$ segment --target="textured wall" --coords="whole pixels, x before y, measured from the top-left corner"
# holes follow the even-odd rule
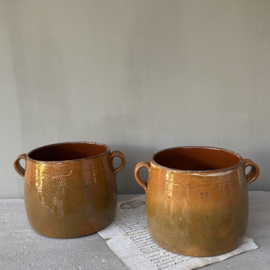
[[[248,188],[255,190],[270,190],[270,141],[270,2],[266,0],[193,1],[123,0],[54,0],[0,0],[0,144],[0,198],[23,197],[23,181],[13,169],[12,162],[15,157],[41,145],[64,141],[94,141],[106,143],[112,148],[123,151],[127,159],[127,166],[118,175],[118,193],[142,193],[143,189],[138,185],[133,176],[133,168],[138,161],[149,160],[153,153],[163,148],[181,145],[207,145],[228,148],[256,162],[261,168],[261,177]]]

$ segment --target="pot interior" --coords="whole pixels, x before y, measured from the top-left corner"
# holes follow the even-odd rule
[[[31,151],[28,155],[31,159],[39,161],[60,161],[73,160],[87,158],[103,154],[110,149],[105,145],[98,144],[92,143],[85,143],[63,143],[45,146]]]
[[[178,148],[173,148],[164,150],[157,153],[154,157],[154,161],[160,165],[169,168],[181,170],[195,171],[216,170],[228,168],[237,165],[241,160],[240,156],[232,152],[223,149],[215,148],[191,147],[180,147]]]

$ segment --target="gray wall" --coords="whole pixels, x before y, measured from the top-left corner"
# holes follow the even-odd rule
[[[143,189],[134,181],[133,172],[135,164],[142,160],[149,160],[153,153],[164,148],[180,145],[205,145],[229,148],[258,163],[261,169],[261,177],[248,188],[252,190],[270,190],[270,141],[270,108],[270,0],[191,1],[123,0],[71,0],[67,1],[33,0],[0,0],[0,121],[1,125],[0,136],[0,198],[23,197],[23,181],[13,169],[12,164],[14,158],[39,146],[55,142],[84,140],[101,142],[109,145],[112,150],[119,149],[126,155],[127,165],[118,175],[118,193],[143,193]]]

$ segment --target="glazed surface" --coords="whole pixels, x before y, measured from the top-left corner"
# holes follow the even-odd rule
[[[143,161],[137,164],[135,168],[135,177],[139,184],[146,190],[146,216],[150,233],[156,243],[169,251],[183,255],[200,257],[224,254],[233,250],[241,244],[246,232],[248,217],[248,196],[247,185],[256,180],[259,174],[259,167],[250,160],[244,160],[237,154],[227,150],[220,149],[216,150],[197,147],[180,147],[161,151],[153,156],[150,163]],[[139,178],[139,169],[146,166],[149,173],[147,185]],[[251,172],[246,176],[244,169],[251,165]]]
[[[24,188],[25,202],[25,206],[29,223],[36,232],[45,236],[57,238],[68,238],[84,236],[97,232],[110,224],[114,218],[117,200],[117,193],[116,176],[117,172],[123,168],[125,164],[125,160],[124,156],[121,152],[117,151],[110,152],[107,146],[93,145],[92,149],[83,149],[81,142],[76,148],[76,143],[68,145],[54,145],[52,149],[45,147],[32,151],[29,156],[21,155],[15,160],[14,165],[15,169],[25,180]],[[114,170],[112,161],[115,156],[122,158],[122,164]],[[26,166],[25,171],[18,163],[20,158],[26,158]],[[33,160],[34,157],[46,160],[46,161]],[[53,153],[57,153],[53,161],[48,161],[54,157]],[[57,159],[65,159],[65,161],[57,161]],[[74,160],[76,156],[81,159]]]
[[[241,169],[236,169],[223,175],[207,175],[179,174],[172,172],[161,173],[158,169],[152,166],[150,176],[148,180],[148,189],[146,197],[146,203],[147,219],[149,230],[153,238],[159,245],[168,250],[177,253],[190,256],[214,256],[226,253],[238,247],[241,243],[246,231],[248,216],[248,203],[247,186]]]
[[[93,160],[84,161],[77,164],[70,162],[55,164],[46,164],[29,161],[27,163],[25,182],[25,206],[30,225],[37,232],[48,237],[62,238],[77,237],[91,234],[105,227],[110,224],[114,217],[116,206],[117,194],[116,185],[116,178],[113,172],[113,168],[108,165],[108,157],[104,157]]]

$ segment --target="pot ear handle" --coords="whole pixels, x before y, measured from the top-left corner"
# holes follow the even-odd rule
[[[22,154],[20,155],[14,160],[13,164],[14,168],[19,175],[23,178],[25,177],[25,169],[21,166],[19,161],[21,160],[19,159],[24,159],[26,163],[26,154]]]
[[[114,169],[114,172],[112,173],[116,174],[121,170],[124,168],[126,162],[125,157],[123,153],[117,150],[114,150],[111,154],[110,160],[111,158],[111,161],[114,157],[118,157],[120,158],[122,162],[120,166],[118,168]]]
[[[258,177],[260,173],[260,170],[257,164],[255,164],[252,160],[248,159],[244,159],[244,165],[243,163],[244,168],[244,172],[247,167],[251,166],[251,170],[246,176],[245,174],[247,185],[248,185],[255,181]]]
[[[149,191],[148,190],[147,184],[143,181],[141,179],[139,175],[139,172],[142,167],[146,167],[148,171],[149,174],[150,170],[150,166],[149,162],[143,161],[139,162],[135,167],[135,168],[134,172],[136,181],[144,188],[145,192]]]

